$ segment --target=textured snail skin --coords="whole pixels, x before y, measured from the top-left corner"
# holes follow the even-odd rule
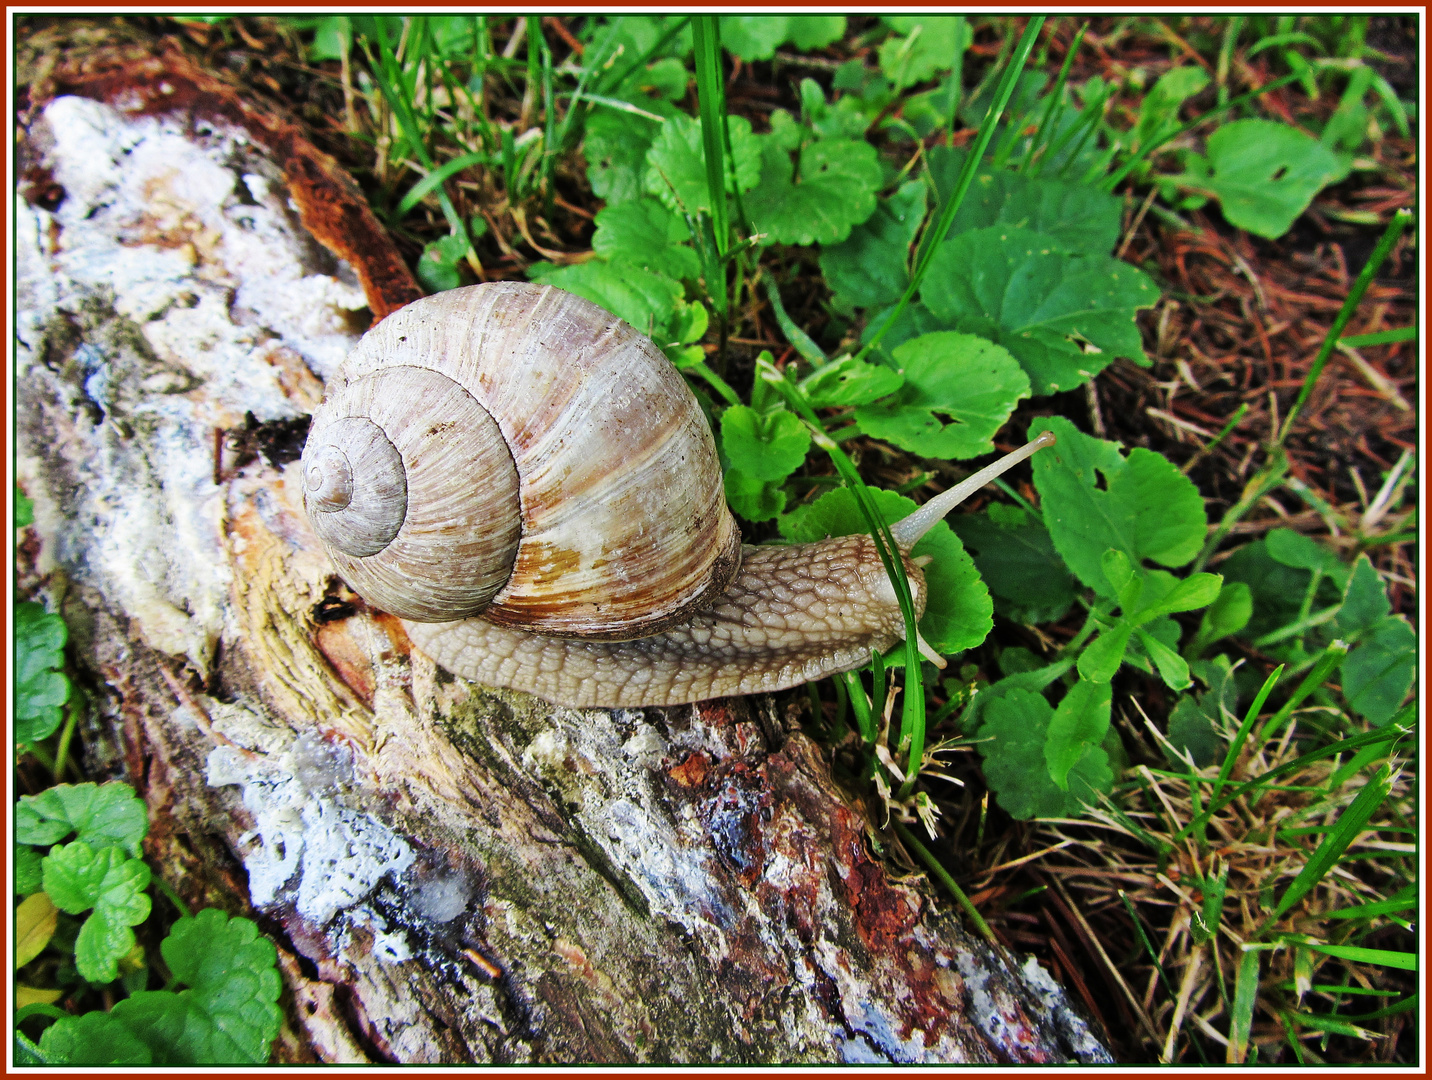
[[[630,707],[668,705],[784,689],[869,663],[872,649],[883,653],[903,638],[903,622],[895,595],[870,536],[847,536],[804,545],[744,547],[740,573],[715,606],[692,615],[686,623],[655,636],[623,642],[558,639],[502,627],[477,618],[448,623],[403,623],[414,645],[446,669],[472,681],[527,691],[557,704],[579,707]],[[924,613],[925,590],[922,572],[906,556],[905,563],[918,613]]]

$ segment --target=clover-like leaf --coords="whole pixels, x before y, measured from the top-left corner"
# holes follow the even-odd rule
[[[658,197],[668,209],[694,215],[700,210],[710,212],[711,208],[701,129],[698,122],[683,113],[667,118],[646,155],[645,189]],[[733,162],[728,162],[725,183],[727,194],[737,189],[747,191],[761,179],[762,160],[760,141],[752,134],[749,120],[733,115],[728,120]]]
[[[42,890],[42,853],[25,844],[15,844],[15,875],[14,882],[15,892],[22,896],[28,896]]]
[[[1025,689],[1009,689],[986,704],[979,733],[984,775],[1002,808],[1017,820],[1078,814],[1085,802],[1095,802],[1098,794],[1112,789],[1113,777],[1106,751],[1098,746],[1088,747],[1067,774],[1067,791],[1058,787],[1052,778],[1044,754],[1054,710],[1041,694]]]
[[[1221,125],[1207,140],[1207,158],[1212,174],[1199,183],[1219,200],[1225,218],[1235,226],[1272,240],[1284,235],[1321,189],[1348,176],[1350,156],[1337,154],[1311,136],[1288,125],[1261,119],[1243,119]]]
[[[978,646],[992,629],[992,604],[973,562],[946,522],[940,522],[915,546],[911,554],[917,557],[928,554],[933,560],[923,569],[927,590],[926,612],[918,623],[921,635],[940,653],[949,655]],[[799,542],[814,542],[826,537],[868,532],[868,526],[850,489],[838,488],[780,518],[779,527],[783,538]],[[872,489],[877,509],[889,524],[915,510],[915,501],[893,492]]]
[[[1083,584],[1108,597],[1112,593],[1103,573],[1103,555],[1109,548],[1121,549],[1137,567],[1145,558],[1169,567],[1184,565],[1198,553],[1207,532],[1206,516],[1196,487],[1169,461],[1153,451],[1135,447],[1125,459],[1117,444],[1087,436],[1061,417],[1036,419],[1030,426],[1031,438],[1044,430],[1053,430],[1058,443],[1033,459],[1034,482],[1041,497],[1043,515],[1056,549]]]
[[[1417,674],[1417,636],[1411,626],[1400,616],[1387,616],[1342,660],[1341,669],[1343,694],[1349,705],[1370,723],[1380,726],[1389,722],[1400,707]]]
[[[138,854],[140,842],[148,832],[147,810],[130,785],[114,781],[99,785],[92,783],[56,785],[35,796],[21,796],[15,811],[16,839],[21,843],[43,846],[53,845],[75,832],[77,839],[98,846],[112,843],[121,845],[132,854]]]
[[[1157,288],[1144,272],[1109,256],[1072,254],[1055,238],[1021,229],[998,226],[966,232],[945,241],[934,255],[920,294],[926,308],[950,328],[988,337],[1007,348],[1027,371],[1035,395],[1071,389],[1092,377],[1119,356],[1148,364],[1134,317],[1138,309],[1151,307],[1160,296]]]
[[[1010,619],[1030,625],[1061,620],[1076,599],[1076,581],[1055,551],[1047,529],[1038,518],[1017,507],[993,502],[983,514],[954,514],[947,520],[970,553],[993,596],[996,610]]]
[[[25,601],[14,608],[15,642],[15,742],[32,743],[48,737],[58,728],[62,717],[61,707],[69,700],[71,689],[68,677],[58,670],[64,664],[63,649],[69,635],[62,616],[47,613],[41,604]]]
[[[847,139],[826,139],[808,144],[800,153],[799,173],[793,176],[791,156],[775,142],[767,142],[762,153],[760,183],[745,199],[745,206],[754,228],[777,242],[792,244],[833,244],[847,239],[853,227],[868,219],[875,209],[876,196],[883,179],[876,149],[867,142]]]
[[[643,268],[672,279],[694,280],[700,274],[700,264],[695,251],[685,243],[690,240],[690,232],[684,221],[652,198],[639,198],[605,208],[595,215],[596,231],[592,239],[593,250],[610,262],[627,264]]]
[[[843,37],[847,27],[847,18],[843,15],[790,15],[788,19],[788,25],[786,41],[798,50],[806,51],[824,48]]]
[[[879,201],[875,210],[865,222],[853,227],[848,237],[839,243],[823,247],[819,259],[820,267],[833,294],[836,307],[846,310],[895,304],[909,282],[908,262],[910,245],[917,234],[925,215],[927,188],[921,181],[908,181],[891,197]]]
[[[1217,760],[1220,744],[1211,719],[1191,694],[1179,697],[1169,717],[1167,738],[1174,749],[1188,751],[1197,766],[1204,767]],[[1176,768],[1183,763],[1175,759],[1170,761]]]
[[[890,398],[856,408],[856,419],[863,431],[922,456],[949,459],[967,459],[993,450],[993,436],[1006,422],[1018,400],[1029,395],[1029,380],[1020,366],[1006,350],[985,339],[967,334],[944,332],[920,336],[895,348],[893,358],[906,379],[902,388]]]
[[[1391,609],[1382,581],[1367,556],[1363,554],[1358,557],[1348,581],[1342,604],[1334,621],[1339,636],[1353,638],[1381,624],[1390,613]]]

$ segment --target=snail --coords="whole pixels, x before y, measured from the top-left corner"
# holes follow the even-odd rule
[[[726,503],[720,466],[710,428],[685,380],[650,340],[600,307],[550,286],[497,281],[445,292],[408,304],[369,330],[335,374],[314,417],[301,462],[305,506],[314,529],[347,584],[371,603],[400,617],[414,646],[454,673],[481,683],[525,690],[560,705],[609,707],[663,705],[782,689],[859,666],[905,637],[896,596],[870,536],[846,536],[803,545],[744,547]],[[949,509],[1003,471],[1054,440],[1048,433],[927,503],[892,527],[920,614],[924,608],[923,560],[910,558],[910,549]],[[922,653],[944,663],[922,640]]]

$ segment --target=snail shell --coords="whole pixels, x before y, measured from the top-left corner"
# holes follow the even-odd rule
[[[682,622],[724,592],[740,567],[740,534],[726,506],[719,462],[708,424],[683,378],[650,340],[592,303],[551,287],[498,281],[425,297],[393,313],[367,333],[333,378],[311,427],[301,463],[309,518],[345,580],[370,602],[409,620],[440,623],[479,614],[490,623],[559,636],[622,639],[645,637]]]

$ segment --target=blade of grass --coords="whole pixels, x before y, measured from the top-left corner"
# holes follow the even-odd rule
[[[956,184],[933,229],[927,234],[921,247],[911,279],[900,299],[871,340],[856,355],[862,359],[876,347],[904,311],[917,292],[940,244],[944,239],[965,196],[1021,73],[1046,16],[1035,16],[1030,20],[1005,69]]]
[[[1088,28],[1087,21],[1076,33],[1049,96],[1048,102],[1031,142],[1029,152],[1020,163],[1019,172],[1025,172],[1041,149],[1047,149],[1041,141],[1054,115],[1057,105],[1061,118],[1064,109],[1063,92],[1073,61]]]
[[[785,310],[781,300],[777,284],[773,277],[767,277],[766,291],[773,313],[780,328],[788,341],[805,360],[813,366],[820,367],[828,360],[824,353],[809,335],[791,319]]]
[[[1243,953],[1236,978],[1234,998],[1230,1015],[1229,1037],[1226,1060],[1230,1064],[1242,1064],[1246,1056],[1256,1001],[1259,981],[1260,951],[1248,950]]]
[[[722,135],[724,96],[720,67],[719,26],[716,15],[693,16],[694,53],[699,115],[713,228],[718,253],[724,257],[729,245],[729,221],[725,190],[724,139]]]
[[[1415,326],[1410,326],[1368,334],[1340,337],[1337,344],[1352,347],[1368,347],[1405,341],[1416,340],[1419,333],[1419,328]]]
[[[1279,432],[1278,440],[1280,444],[1285,441],[1298,414],[1310,396],[1317,381],[1342,332],[1360,303],[1365,292],[1403,231],[1412,219],[1410,211],[1402,208],[1394,214],[1373,252],[1358,275],[1330,329],[1325,336],[1322,345],[1305,379],[1298,397],[1288,412]]]
[[[485,164],[490,160],[487,154],[475,152],[462,155],[445,163],[422,178],[405,194],[391,214],[390,221],[395,222],[399,220],[415,207],[424,197],[440,185],[450,176],[474,165]]]
[[[1341,814],[1333,831],[1326,836],[1280,899],[1271,915],[1261,924],[1254,936],[1259,936],[1267,927],[1280,918],[1320,882],[1347,848],[1364,829],[1374,813],[1380,808],[1392,789],[1394,778],[1390,766],[1384,764],[1372,780],[1365,784],[1348,808]]]
[[[825,451],[852,492],[866,520],[884,568],[894,588],[903,619],[905,632],[905,676],[907,691],[904,695],[900,735],[897,745],[910,747],[906,767],[907,778],[901,788],[901,798],[914,786],[923,756],[925,728],[925,698],[920,682],[920,658],[917,623],[912,596],[898,545],[851,460],[828,435],[799,389],[773,364],[767,351],[757,358],[757,376],[777,390],[788,405],[811,428],[816,445]]]
[[[1306,942],[1306,948],[1342,959],[1392,968],[1399,970],[1416,971],[1418,967],[1418,957],[1417,953],[1376,949],[1361,947]]]
[[[1260,730],[1254,741],[1261,743],[1271,739],[1278,733],[1296,708],[1315,690],[1322,685],[1335,667],[1339,665],[1348,652],[1348,644],[1336,639],[1327,648],[1289,698],[1273,717]]]
[[[1232,740],[1211,790],[1210,803],[1216,801],[1236,764],[1237,760],[1261,709],[1281,675],[1284,665],[1279,665],[1267,678],[1248,710],[1235,736]]]

